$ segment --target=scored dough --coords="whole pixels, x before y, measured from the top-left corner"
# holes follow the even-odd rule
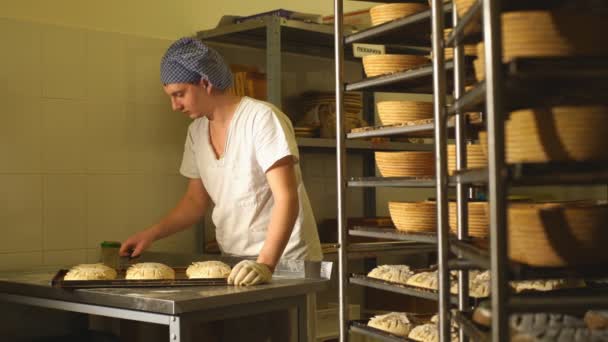
[[[429,289],[438,289],[438,281],[437,272],[432,271],[430,272],[422,272],[415,274],[408,279],[406,283],[407,285],[419,287]]]
[[[191,279],[197,279],[220,278],[227,278],[230,274],[231,270],[230,266],[220,261],[204,261],[202,262],[194,262],[188,267],[186,271],[186,275]]]
[[[126,280],[152,280],[171,279],[175,279],[175,271],[168,266],[160,263],[148,262],[134,264],[129,267],[126,273]]]
[[[368,273],[368,277],[374,278],[397,283],[406,284],[408,279],[415,273],[406,265],[382,265],[375,268]]]
[[[105,265],[101,263],[94,264],[80,264],[75,266],[70,269],[64,277],[64,280],[111,280],[116,279],[117,273],[114,269]]]
[[[395,312],[390,312],[392,313],[382,315],[378,315],[370,319],[368,326],[391,333],[391,334],[403,337],[406,337],[410,331],[412,326],[406,314],[407,313]]]
[[[412,340],[416,341],[425,342],[439,342],[438,333],[438,325],[433,323],[428,323],[426,324],[418,325],[412,329],[407,337]],[[451,337],[451,341],[459,341],[458,333],[452,328]]]
[[[510,283],[512,288],[518,293],[525,291],[551,291],[560,289],[575,288],[585,287],[587,283],[580,279],[547,279],[543,280],[534,280],[518,281],[514,281]]]

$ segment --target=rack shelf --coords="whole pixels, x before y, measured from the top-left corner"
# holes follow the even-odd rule
[[[391,242],[381,242],[359,243],[350,243],[348,247],[348,253],[349,259],[355,259],[370,258],[388,255],[401,255],[425,253],[434,252],[434,246],[426,244],[410,241],[393,241]],[[323,254],[327,257],[336,253],[339,246],[338,244],[328,245],[323,246]]]
[[[409,45],[430,46],[430,37],[431,33],[430,28],[431,14],[431,10],[429,9],[410,16],[398,19],[354,33],[345,37],[345,44],[361,43],[376,44],[388,44]],[[452,4],[445,4],[444,7],[446,22],[451,22],[451,18]],[[398,3],[403,1],[394,1]]]
[[[592,104],[604,104],[608,102],[605,95],[608,90],[608,62],[607,58],[585,57],[570,58],[517,58],[503,65],[506,111],[543,105]],[[453,114],[458,110],[465,112],[482,110],[485,103],[486,83],[483,81],[476,84],[474,88],[455,101],[453,106],[447,110],[449,114]]]
[[[281,48],[283,51],[300,54],[333,58],[334,48],[334,33],[332,25],[324,25],[280,18],[275,16],[265,16],[258,19],[254,19],[240,23],[231,24],[220,26],[216,28],[197,32],[197,37],[206,41],[216,42],[263,49],[267,48],[267,28],[275,23],[280,26],[281,34]],[[345,51],[345,58],[354,59],[352,51]],[[347,28],[345,34],[351,33]]]
[[[427,233],[429,234],[418,233],[420,234],[414,234],[402,232],[394,228],[387,228],[365,227],[357,226],[350,230],[349,231],[349,235],[356,236],[368,237],[386,239],[396,240],[401,241],[410,241],[426,243],[431,244],[437,244],[437,238],[435,234]]]
[[[352,321],[348,323],[350,324],[349,330],[356,333],[382,341],[389,342],[397,342],[412,341],[412,340],[402,337],[390,334],[381,330],[370,327],[363,321]]]
[[[562,267],[558,268],[540,267],[533,267],[514,262],[512,262],[508,265],[510,273],[510,279],[515,280],[548,279],[571,278],[587,278],[608,277],[608,269],[601,267],[594,266]],[[464,241],[451,241],[450,246],[453,253],[462,255],[463,258],[471,262],[480,268],[485,269],[490,269],[490,258],[489,251]]]
[[[432,93],[432,83],[433,67],[429,64],[417,68],[401,72],[373,77],[354,82],[346,85],[345,91],[363,91],[386,92],[397,92],[420,93],[425,94]],[[452,70],[454,65],[452,60],[446,61],[446,70]],[[469,75],[469,81],[473,82],[472,75]],[[448,78],[448,83],[451,83],[451,78]]]
[[[427,178],[401,177],[353,177],[348,182],[348,187],[398,187],[421,188],[434,188],[436,184],[435,180],[431,178]]]
[[[353,284],[401,294],[407,295],[430,300],[438,300],[438,291],[434,290],[418,288],[416,287],[388,282],[360,275],[353,274],[349,279],[349,283]],[[457,304],[457,297],[452,295],[451,298],[453,304]]]
[[[376,141],[354,140],[346,142],[346,148],[350,150],[360,150],[375,151],[379,150],[392,151],[428,151],[432,150],[432,145],[428,144],[420,144],[399,142],[387,141]],[[335,139],[317,138],[302,138],[300,137],[295,139],[299,147],[306,148],[324,148],[328,149],[331,148],[336,149],[336,143]]]
[[[406,124],[385,126],[379,126],[366,128],[364,131],[360,131],[352,132],[347,134],[347,139],[353,139],[377,137],[395,136],[417,138],[433,138],[434,123],[430,120],[419,120],[425,123],[414,124],[410,125]],[[480,120],[477,122],[472,122],[469,133],[471,137],[475,136],[482,127],[483,129],[482,121]],[[447,125],[449,135],[454,137],[454,121],[450,120]]]
[[[470,314],[461,312],[457,310],[453,318],[458,325],[463,328],[467,336],[472,337],[473,341],[482,342],[490,341],[490,337],[488,333],[481,328],[475,323],[474,323],[470,317]]]
[[[521,294],[510,296],[508,301],[508,305],[510,312],[560,312],[576,310],[578,311],[592,309],[608,309],[608,289],[604,288],[582,288],[580,289],[574,289],[554,291],[546,293],[539,293]]]
[[[604,184],[608,183],[608,162],[569,163],[561,162],[553,162],[549,163],[537,163],[515,164],[507,165],[506,176],[507,181],[513,186],[533,186],[556,185],[574,185],[597,184]],[[486,168],[480,169],[465,170],[457,172],[450,178],[455,182],[459,182],[465,184],[486,184],[488,181],[488,172]]]

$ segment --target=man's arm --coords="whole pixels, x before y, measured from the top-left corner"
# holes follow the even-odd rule
[[[299,212],[299,202],[296,177],[294,166],[294,161],[292,155],[281,159],[268,169],[266,176],[272,192],[274,200],[274,204],[269,225],[266,239],[258,257],[257,262],[265,264],[273,271],[279,260],[289,240],[296,220]]]
[[[149,228],[134,235],[121,244],[120,254],[124,256],[129,255],[129,250],[133,250],[132,256],[138,256],[155,241],[183,230],[191,226],[200,220],[204,215],[208,207],[210,199],[201,179],[190,179],[186,192],[173,210],[159,222]]]

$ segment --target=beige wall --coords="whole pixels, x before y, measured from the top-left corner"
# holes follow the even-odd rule
[[[258,0],[252,1],[230,0],[217,1],[199,0],[108,0],[102,1],[80,0],[25,0],[21,1],[0,1],[0,17],[11,18],[112,32],[129,33],[149,37],[168,39],[174,39],[180,36],[189,35],[198,30],[215,27],[222,15],[249,15],[281,8],[310,13],[333,14],[333,0],[309,0],[305,1],[289,0]],[[344,1],[345,11],[367,8],[374,4],[358,1]]]

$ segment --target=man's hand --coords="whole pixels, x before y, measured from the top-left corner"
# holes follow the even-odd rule
[[[273,273],[267,265],[250,260],[243,260],[236,265],[232,270],[227,280],[228,284],[232,285],[233,284],[239,286],[250,286],[270,282]]]
[[[153,232],[149,229],[147,229],[129,237],[127,240],[122,243],[120,248],[119,255],[124,256],[137,257],[151,245],[155,240]]]

